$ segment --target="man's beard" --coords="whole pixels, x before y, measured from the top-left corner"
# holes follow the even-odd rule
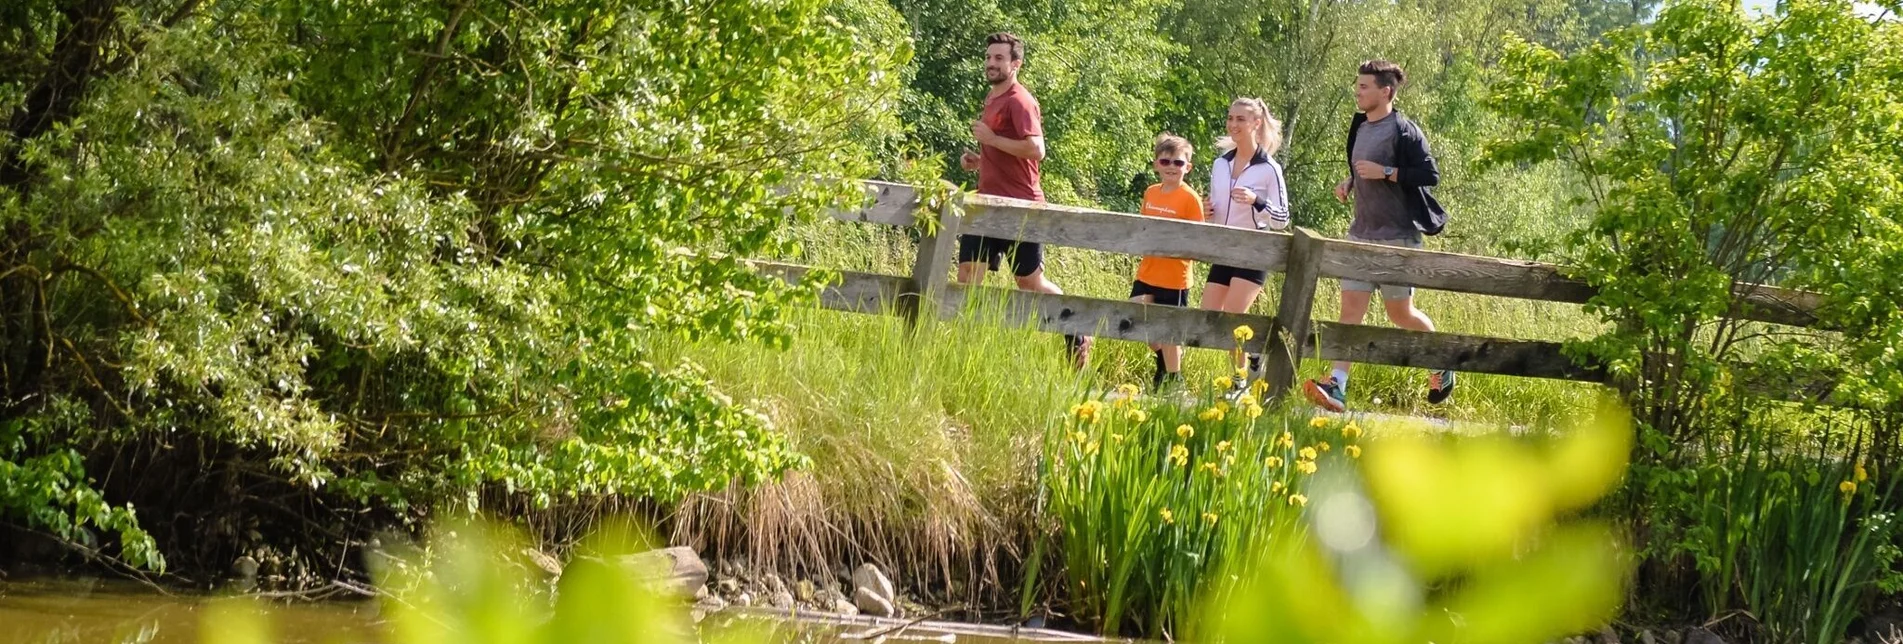
[[[1000,70],[986,69],[985,74],[986,80],[990,83],[994,85],[1003,83],[1008,77]]]

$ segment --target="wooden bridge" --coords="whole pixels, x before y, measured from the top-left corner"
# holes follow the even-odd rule
[[[922,314],[953,318],[976,292],[999,289],[958,285],[950,279],[959,234],[971,234],[1133,255],[1171,256],[1282,273],[1280,299],[1276,316],[1236,314],[1087,297],[1015,291],[1000,294],[1009,320],[1026,320],[1043,331],[1228,350],[1236,346],[1232,331],[1242,325],[1256,331],[1243,350],[1264,353],[1263,370],[1272,395],[1284,395],[1293,386],[1296,369],[1303,358],[1603,383],[1608,379],[1600,365],[1578,364],[1561,353],[1562,343],[1312,321],[1311,310],[1319,279],[1332,278],[1549,302],[1584,303],[1595,294],[1591,285],[1566,277],[1561,267],[1545,263],[1384,246],[1325,238],[1298,227],[1291,233],[1252,230],[975,194],[962,195],[962,216],[950,206],[937,210],[937,226],[923,226],[910,276],[841,271],[842,279],[824,289],[820,305],[834,310],[901,315],[916,323]],[[1804,327],[1816,326],[1820,295],[1769,286],[1741,285],[1736,292],[1743,302],[1741,317],[1757,322]],[[903,184],[864,181],[870,200],[860,210],[832,213],[839,220],[902,227],[916,225],[920,191]],[[812,268],[760,260],[757,269],[797,283]],[[1764,393],[1795,401],[1827,402],[1828,391],[1766,388]]]

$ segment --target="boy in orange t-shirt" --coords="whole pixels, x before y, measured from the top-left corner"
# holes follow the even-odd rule
[[[1141,215],[1202,222],[1205,208],[1198,194],[1182,182],[1190,167],[1192,147],[1186,139],[1165,133],[1157,138],[1154,147],[1154,167],[1161,181],[1146,190],[1140,211]],[[1130,300],[1150,304],[1183,307],[1187,305],[1191,273],[1191,260],[1165,257],[1145,256],[1138,265],[1130,296]],[[1152,386],[1159,389],[1167,382],[1181,382],[1180,366],[1182,351],[1180,345],[1150,344],[1154,352],[1156,370]]]

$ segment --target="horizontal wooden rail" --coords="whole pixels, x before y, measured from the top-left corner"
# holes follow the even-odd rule
[[[1233,330],[1248,325],[1255,333],[1243,350],[1253,353],[1263,351],[1273,317],[1227,313],[1067,295],[1055,295],[995,288],[949,285],[939,294],[938,317],[951,321],[969,310],[990,311],[1000,322],[1026,325],[1044,332],[1088,335],[1137,342],[1168,342],[1191,347],[1222,350],[1234,349]],[[1371,364],[1595,383],[1605,383],[1606,373],[1596,366],[1576,364],[1564,354],[1561,343],[1322,322],[1316,322],[1304,348],[1313,358]],[[831,310],[880,315],[899,315],[910,283],[909,278],[853,271],[826,271],[839,276],[822,290],[820,306]],[[1826,379],[1805,379],[1806,387],[1791,387],[1789,382],[1746,385],[1747,389],[1767,397],[1795,402],[1834,403]],[[756,260],[755,270],[798,284],[815,272],[811,267]]]
[[[1281,272],[1285,271],[1291,242],[1289,233],[1246,230],[1211,224],[1143,216],[970,193],[964,199],[964,217],[958,232],[1131,255],[1158,255]],[[1589,284],[1565,276],[1562,266],[1532,261],[1478,256],[1330,239],[1324,240],[1319,276],[1558,303],[1585,303],[1597,292]],[[1745,284],[1736,289],[1743,302],[1742,317],[1747,320],[1804,327],[1816,326],[1814,311],[1822,304],[1822,295],[1769,286]],[[840,220],[899,226],[913,225],[918,207],[918,191],[909,185],[871,181],[865,182],[870,200],[861,210],[833,213]]]
[[[1272,317],[1065,295],[1057,295],[992,288],[951,285],[940,298],[940,318],[953,320],[969,307],[982,310],[985,302],[1002,302],[997,314],[1005,321],[1023,321],[1040,330],[1056,333],[1084,334],[1138,342],[1170,342],[1192,347],[1227,350],[1235,347],[1234,328],[1250,326],[1255,336],[1242,347],[1249,353],[1262,352]],[[1595,382],[1603,379],[1595,370],[1576,368],[1561,353],[1558,343],[1518,340],[1316,322],[1318,341],[1310,340],[1318,358],[1400,366]],[[835,271],[841,279],[822,290],[821,307],[859,313],[895,314],[906,278],[853,271]],[[757,270],[797,283],[812,271],[807,266],[755,261]]]

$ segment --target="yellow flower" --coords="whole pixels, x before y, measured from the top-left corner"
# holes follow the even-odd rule
[[[1121,445],[1124,441],[1124,435],[1120,434],[1111,434],[1110,437],[1113,443]]]
[[[1294,441],[1292,433],[1285,431],[1278,439],[1278,445],[1284,449],[1294,446]]]
[[[1257,380],[1251,384],[1250,389],[1253,398],[1258,399],[1262,399],[1268,391],[1269,385],[1266,380]]]
[[[1225,411],[1221,408],[1217,407],[1213,407],[1199,414],[1199,419],[1209,422],[1220,422],[1225,416]]]
[[[1854,466],[1854,481],[1861,483],[1869,479],[1866,467],[1861,463],[1859,463]]]
[[[1218,522],[1219,518],[1217,514],[1209,512],[1202,514],[1202,518],[1206,524],[1213,526]]]
[[[1247,402],[1243,406],[1243,412],[1246,417],[1250,419],[1254,419],[1260,417],[1263,412],[1263,408],[1252,400]]]
[[[1312,418],[1309,424],[1313,428],[1321,428],[1326,427],[1330,420],[1325,417],[1319,416]]]
[[[1838,487],[1839,491],[1847,496],[1856,493],[1857,485],[1854,481],[1846,480],[1841,482]]]
[[[1208,473],[1217,478],[1223,478],[1223,473],[1217,464],[1213,462],[1206,462],[1201,465],[1200,469]]]
[[[1186,440],[1194,436],[1195,430],[1191,425],[1183,424],[1176,428],[1176,435],[1180,438]]]
[[[1247,326],[1237,326],[1233,332],[1233,336],[1238,343],[1246,342],[1252,339],[1255,335],[1253,329]]]
[[[1314,447],[1305,447],[1300,450],[1298,454],[1301,459],[1309,460],[1313,460],[1317,458],[1317,453]]]
[[[1280,481],[1273,481],[1270,488],[1272,493],[1280,493],[1284,489],[1285,485]]]
[[[1216,378],[1212,381],[1212,385],[1219,390],[1226,390],[1232,388],[1234,385],[1234,380],[1227,376],[1221,376]]]
[[[1099,449],[1100,445],[1098,441],[1093,440],[1086,444],[1083,452],[1088,455],[1094,455]]]
[[[1186,466],[1188,459],[1188,452],[1187,447],[1181,444],[1177,444],[1172,447],[1168,458],[1178,466]]]
[[[1297,506],[1306,506],[1307,498],[1301,494],[1292,494],[1288,501],[1290,505]]]
[[[1317,444],[1317,446],[1321,452],[1326,452],[1330,451],[1332,446],[1326,441],[1322,441]]]
[[[1116,390],[1121,397],[1126,399],[1135,397],[1139,395],[1141,389],[1136,385],[1127,383],[1118,386]]]
[[[1312,475],[1318,470],[1317,464],[1313,461],[1298,461],[1295,466],[1297,470],[1303,474]]]
[[[1159,514],[1162,521],[1166,524],[1174,524],[1173,513],[1169,508],[1165,507],[1160,510]]]
[[[1362,434],[1362,430],[1354,423],[1350,422],[1341,429],[1344,438],[1351,440],[1357,439]]]
[[[1264,459],[1264,466],[1273,469],[1282,467],[1283,463],[1284,463],[1282,458],[1275,456],[1271,456]]]
[[[1218,443],[1215,448],[1218,453],[1222,453],[1228,451],[1232,445],[1231,441],[1225,440]]]
[[[1133,409],[1126,413],[1126,419],[1133,424],[1139,424],[1145,422],[1147,419],[1147,413],[1139,409]]]
[[[1103,404],[1099,401],[1091,400],[1072,407],[1071,412],[1078,420],[1091,423],[1096,423],[1099,419]]]
[[[1226,401],[1217,401],[1213,406],[1214,408],[1222,410],[1226,413],[1232,409],[1230,403]]]
[[[1352,459],[1358,459],[1361,453],[1361,447],[1354,445],[1349,445],[1344,448],[1345,453]]]
[[[1247,368],[1237,368],[1234,373],[1234,379],[1238,382],[1244,382],[1248,381],[1248,372]]]

